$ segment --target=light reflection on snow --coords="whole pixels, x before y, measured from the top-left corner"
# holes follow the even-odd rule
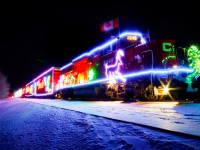
[[[179,104],[179,102],[145,102],[145,105],[148,106],[156,108],[158,107],[161,108],[159,107],[164,108],[173,108]]]
[[[185,114],[191,114],[191,106],[189,109],[187,104],[182,106],[177,102],[135,102],[125,103],[121,101],[70,101],[58,100],[26,99],[29,101],[62,108],[76,111],[103,117],[134,123],[168,130],[180,132],[188,134],[191,134],[200,136],[200,128],[198,128],[200,125],[200,119],[198,120],[191,116],[189,117]],[[199,114],[197,110],[196,114]],[[200,114],[198,117],[199,118]]]

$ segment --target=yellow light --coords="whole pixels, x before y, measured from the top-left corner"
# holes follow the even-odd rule
[[[169,89],[168,87],[164,87],[164,92],[165,96],[167,93],[168,95]]]
[[[137,36],[127,36],[127,40],[130,40],[133,41],[131,40],[136,41],[137,40]]]
[[[136,102],[138,103],[142,103],[147,106],[151,107],[155,108],[154,109],[159,107],[160,109],[160,107],[163,108],[173,108],[179,104],[179,102]]]

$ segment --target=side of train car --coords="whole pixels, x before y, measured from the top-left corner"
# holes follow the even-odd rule
[[[14,93],[15,97],[20,97],[25,98],[23,97],[32,98],[36,97],[45,98],[52,98],[54,97],[55,89],[57,88],[55,88],[58,83],[60,76],[60,68],[56,67],[51,67],[45,71],[38,76],[30,82],[23,87]]]
[[[191,99],[191,94],[195,99],[199,94],[199,86],[194,87],[192,79],[188,82],[188,77],[194,73],[194,69],[190,67],[187,63],[182,63],[185,59],[185,57],[180,57],[176,54],[180,54],[183,56],[184,51],[176,53],[175,42],[173,39],[155,39],[147,42],[140,32],[124,32],[114,39],[112,39],[77,57],[67,64],[59,68],[57,67],[53,67],[44,72],[21,89],[21,97],[40,97],[45,98],[50,97],[54,97],[66,99],[75,99],[79,98],[84,99],[95,99],[118,100],[130,100],[135,99],[148,100],[179,99]]]

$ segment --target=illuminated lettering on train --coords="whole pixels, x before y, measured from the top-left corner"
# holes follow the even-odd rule
[[[138,40],[138,37],[136,36],[129,35],[128,37],[127,35],[127,40],[134,41]]]

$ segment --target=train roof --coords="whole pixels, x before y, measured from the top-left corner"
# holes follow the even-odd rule
[[[141,44],[147,43],[146,42],[146,41],[143,36],[140,32],[128,31],[121,33],[119,36],[113,39],[109,40],[106,42],[90,50],[89,51],[84,53],[80,55],[74,59],[70,63],[66,64],[65,65],[61,67],[61,71],[62,70],[72,65],[72,62],[76,61],[84,57],[89,56],[98,51],[101,50],[106,47],[118,41],[119,39],[124,37],[128,35],[132,35],[139,36],[141,39]]]
[[[60,68],[58,67],[50,67],[50,68],[46,70],[38,76],[32,80],[32,81],[25,85],[27,86],[41,77],[45,75],[53,70],[60,70]]]

